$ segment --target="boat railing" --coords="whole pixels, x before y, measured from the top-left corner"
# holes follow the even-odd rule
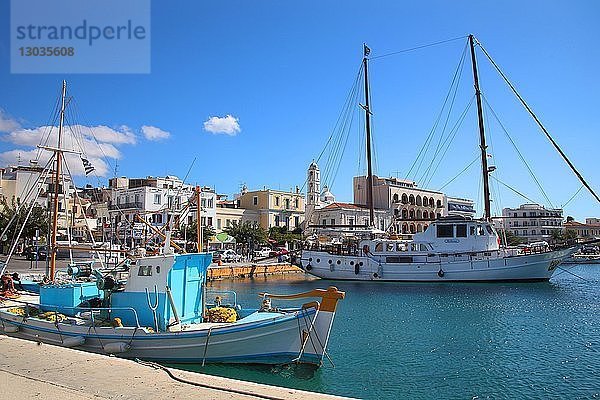
[[[345,256],[361,256],[364,254],[359,249],[356,244],[325,244],[316,243],[312,244],[306,244],[303,246],[303,250],[315,251],[319,251],[326,252],[332,255]]]
[[[30,308],[37,309],[51,309],[55,316],[62,313],[58,310],[63,309],[74,310],[79,310],[79,312],[90,312],[90,319],[95,328],[95,323],[94,312],[107,311],[109,314],[116,310],[123,311],[128,311],[132,313],[135,319],[136,328],[141,328],[137,312],[134,308],[130,307],[80,307],[62,306],[38,304],[0,296],[0,301],[7,301],[9,304],[0,305],[0,310],[14,308],[16,303],[25,306],[25,318],[34,317],[36,316],[30,314]],[[54,320],[58,322],[58,318]]]

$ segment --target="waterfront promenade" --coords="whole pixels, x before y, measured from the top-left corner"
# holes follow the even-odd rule
[[[221,400],[226,399],[342,399],[342,397],[333,396],[248,382],[173,369],[169,369],[175,377],[190,383],[183,383],[173,379],[163,370],[140,364],[134,361],[79,351],[45,344],[39,345],[32,342],[0,335],[0,397],[5,398],[28,399],[34,398],[39,400],[65,398],[77,400],[90,399],[145,399],[156,396],[162,399],[187,399],[196,398]]]

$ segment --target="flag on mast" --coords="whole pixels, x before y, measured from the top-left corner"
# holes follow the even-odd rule
[[[366,44],[363,44],[364,48],[364,57],[370,56],[369,55],[371,50],[370,49]]]
[[[95,166],[94,168],[90,161],[84,158],[81,158],[85,172],[86,177],[88,175],[95,170]]]

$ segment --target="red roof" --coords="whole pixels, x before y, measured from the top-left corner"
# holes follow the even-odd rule
[[[600,229],[600,224],[586,224],[575,221],[569,221],[571,222],[566,222],[562,225],[566,228],[570,228],[568,227],[575,228],[593,228]]]
[[[366,209],[366,207],[367,206],[354,204],[352,203],[335,202],[330,204],[325,207],[322,208],[325,209],[335,209],[339,208],[350,209]]]

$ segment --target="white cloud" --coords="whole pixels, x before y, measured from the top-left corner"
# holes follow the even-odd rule
[[[152,141],[158,141],[162,140],[167,139],[171,136],[170,132],[164,131],[159,128],[152,126],[147,126],[143,125],[141,129],[146,139]]]
[[[72,125],[66,126],[62,138],[61,148],[82,153],[81,155],[65,153],[65,158],[72,175],[84,175],[84,171],[80,156],[88,159],[96,169],[95,173],[99,176],[107,176],[109,172],[109,167],[106,160],[111,159],[119,159],[122,155],[120,150],[115,146],[125,144],[136,144],[137,138],[131,129],[126,126],[121,126],[115,129],[103,125],[95,126]],[[40,144],[53,147],[57,146],[58,136],[58,126],[43,126],[30,129],[16,127],[0,137],[2,140],[24,148],[12,150],[0,153],[0,161],[5,165],[14,165],[18,163],[27,164],[30,160],[37,159],[40,164],[44,163],[50,158],[51,152],[31,148]]]
[[[7,115],[4,111],[5,110],[0,109],[0,132],[9,132],[13,130],[17,129],[21,126],[20,125],[16,120]]]
[[[47,163],[52,153],[45,151],[40,151],[36,149],[32,150],[22,150],[16,149],[0,153],[0,163],[6,165],[17,165],[20,160],[20,165],[28,165],[29,161],[34,159],[38,159],[38,165],[43,166]],[[68,153],[64,153],[64,159],[67,167],[71,174],[75,176],[81,176],[85,175],[84,167],[79,155]],[[95,167],[95,174],[99,176],[107,176],[109,172],[109,167],[105,161],[101,157],[85,155],[84,157]]]
[[[224,117],[218,117],[214,116],[209,118],[208,120],[204,122],[204,130],[216,134],[224,134],[234,136],[241,131],[240,126],[238,122],[238,118],[236,118],[231,115],[228,115]]]

